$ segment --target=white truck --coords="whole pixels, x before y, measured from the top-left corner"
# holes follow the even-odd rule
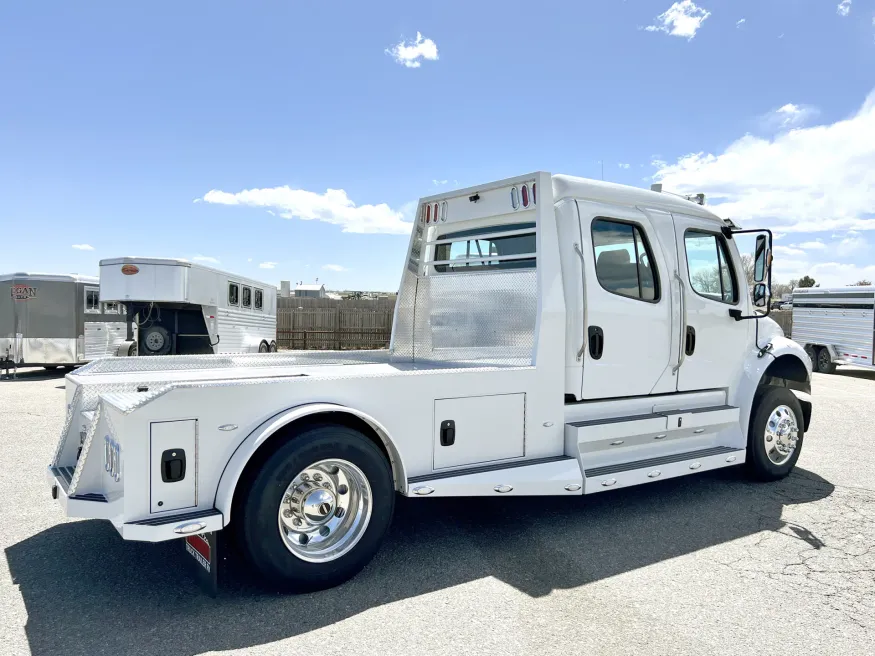
[[[871,369],[875,367],[875,299],[875,286],[851,286],[832,288],[800,288],[794,290],[792,302],[792,339],[803,346],[817,370],[822,373],[833,373],[837,365],[854,365]]]
[[[100,260],[100,300],[124,304],[126,308],[127,333],[125,342],[120,345],[117,355],[166,355],[273,352],[277,351],[276,332],[276,286],[181,259],[133,257],[121,257]]]
[[[787,477],[797,461],[811,414],[809,357],[754,307],[768,306],[771,237],[766,230],[756,240],[756,286],[749,295],[735,237],[740,230],[698,204],[667,194],[573,177],[539,172],[421,199],[403,269],[390,348],[385,351],[280,353],[275,355],[191,356],[101,359],[67,376],[67,415],[48,474],[49,486],[69,517],[107,518],[126,540],[159,541],[185,537],[186,547],[207,570],[215,531],[230,528],[246,559],[273,585],[304,591],[336,585],[357,573],[374,556],[391,520],[396,493],[422,500],[447,496],[586,495],[742,464],[759,480]]]

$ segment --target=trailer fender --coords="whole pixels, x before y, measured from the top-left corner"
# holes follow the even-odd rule
[[[742,430],[746,440],[754,396],[761,386],[778,384],[789,388],[801,401],[804,414],[804,429],[808,429],[811,413],[811,390],[810,385],[812,365],[802,346],[783,336],[777,335],[768,338],[769,348],[764,351],[757,349],[747,355],[735,403],[740,409],[740,418]],[[760,345],[765,343],[761,337]]]
[[[385,427],[368,414],[352,408],[333,403],[314,403],[291,408],[272,416],[250,433],[239,445],[224,468],[217,487],[214,507],[222,512],[225,526],[229,525],[235,490],[246,466],[254,454],[274,435],[283,428],[306,417],[322,413],[343,413],[357,418],[365,422],[379,438],[389,458],[396,490],[403,492],[406,488],[406,477],[404,465],[398,450]]]

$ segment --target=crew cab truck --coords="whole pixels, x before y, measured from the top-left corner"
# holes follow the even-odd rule
[[[734,227],[700,205],[671,194],[541,172],[421,199],[404,262],[390,348],[384,351],[298,352],[258,355],[204,355],[102,359],[67,376],[67,416],[47,479],[68,516],[109,519],[125,540],[196,540],[230,528],[246,559],[272,584],[299,591],[329,587],[350,578],[373,557],[390,523],[396,493],[422,500],[445,496],[584,495],[742,464],[758,479],[786,477],[796,463],[811,414],[809,357],[770,320],[754,310],[768,303],[771,238],[767,232],[756,236],[756,280],[752,295],[746,284]]]

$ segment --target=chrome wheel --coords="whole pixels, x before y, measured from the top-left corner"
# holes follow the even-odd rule
[[[764,438],[765,450],[770,461],[776,465],[781,465],[787,462],[792,456],[796,449],[798,436],[798,425],[796,417],[792,410],[787,405],[780,405],[773,410],[766,423]]]
[[[278,520],[279,530],[286,547],[297,557],[308,562],[327,562],[337,559],[352,549],[363,535],[371,518],[373,502],[370,485],[365,475],[356,465],[344,460],[329,459],[317,462],[307,467],[295,477],[286,489],[278,510]]]

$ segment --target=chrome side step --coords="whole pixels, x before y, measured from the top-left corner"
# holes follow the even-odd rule
[[[408,478],[408,485],[449,478],[452,478],[463,475],[483,473],[488,472],[498,472],[503,470],[562,461],[569,460],[575,460],[572,456],[557,456],[511,462],[506,462],[490,465],[481,466],[423,475]]]
[[[224,525],[223,513],[215,508],[211,508],[185,513],[158,516],[127,523],[116,527],[125,539],[154,542],[176,539],[195,534],[221,530]]]
[[[720,446],[717,447],[647,459],[614,465],[586,469],[584,474],[588,477],[594,477],[651,467],[673,463],[727,453],[732,453],[737,450],[731,447]]]

